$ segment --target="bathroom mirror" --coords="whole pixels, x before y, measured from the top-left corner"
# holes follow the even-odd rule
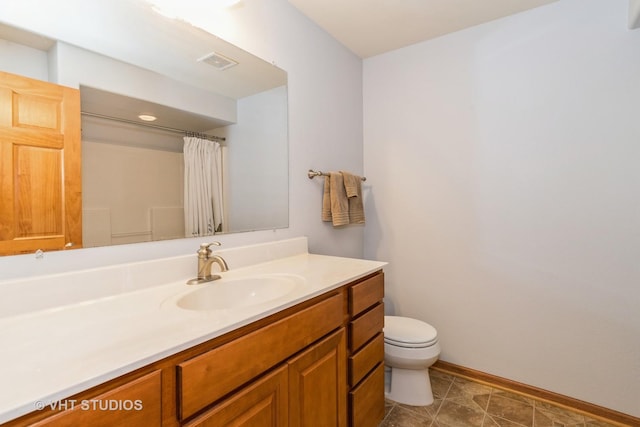
[[[40,2],[41,14],[26,13],[35,1],[27,0],[23,4],[6,5],[0,16],[0,70],[80,89],[82,114],[83,174],[83,233],[86,247],[186,237],[172,221],[182,221],[182,142],[185,131],[220,137],[223,154],[224,220],[223,233],[288,227],[288,148],[287,75],[280,68],[187,23],[158,14],[144,1],[123,0],[88,2],[71,0],[79,10],[72,12],[56,9],[54,2]],[[140,126],[139,114],[158,116],[151,126]],[[152,194],[156,198],[147,204],[140,199]],[[141,180],[151,187],[136,187]]]

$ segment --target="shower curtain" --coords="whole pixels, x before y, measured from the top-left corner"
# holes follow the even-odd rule
[[[184,137],[184,197],[185,231],[186,237],[195,237],[211,235],[222,230],[223,221],[222,172],[222,156],[220,143],[195,137]]]

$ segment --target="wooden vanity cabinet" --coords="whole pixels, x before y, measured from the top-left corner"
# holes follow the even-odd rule
[[[350,425],[354,427],[376,426],[384,417],[384,341],[383,333],[384,319],[383,299],[384,295],[384,276],[381,272],[352,285],[347,288],[349,321],[348,325],[349,335],[348,357],[349,375],[349,385],[350,389],[348,395]]]
[[[382,301],[384,280],[381,271],[262,319],[66,399],[78,402],[87,399],[122,402],[141,400],[143,408],[120,411],[87,410],[79,406],[62,412],[49,409],[34,412],[2,425],[2,427],[29,426],[111,426],[115,425],[176,427],[215,426],[289,427],[308,426],[365,427],[378,425],[384,414],[383,319]]]

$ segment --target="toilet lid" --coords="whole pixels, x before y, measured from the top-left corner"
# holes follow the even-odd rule
[[[426,347],[433,344],[437,341],[437,332],[435,328],[427,323],[416,319],[396,316],[385,316],[384,334],[384,338],[387,343],[403,347]]]

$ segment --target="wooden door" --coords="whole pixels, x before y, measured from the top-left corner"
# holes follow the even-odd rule
[[[34,252],[38,249],[47,250],[62,249],[68,247],[78,248],[82,246],[82,234],[80,96],[78,90],[7,73],[0,71],[0,255]]]
[[[345,329],[342,328],[333,334],[309,348],[289,362],[289,423],[290,427],[304,426],[309,427],[343,427],[347,424],[346,346]]]

